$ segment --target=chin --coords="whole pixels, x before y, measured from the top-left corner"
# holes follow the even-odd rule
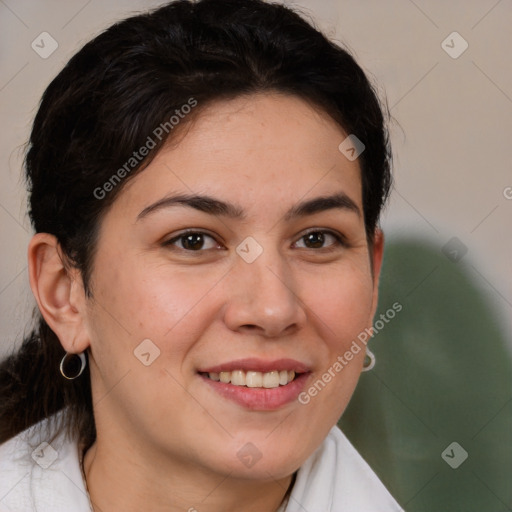
[[[252,436],[239,436],[222,455],[218,454],[225,462],[225,470],[233,477],[263,481],[268,480],[280,479],[290,476],[303,464],[310,454],[303,440],[290,438],[285,439],[278,435],[270,442],[267,437],[268,433],[261,432],[258,437]],[[310,452],[314,451],[314,446]]]

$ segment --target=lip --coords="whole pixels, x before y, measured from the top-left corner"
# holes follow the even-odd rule
[[[233,371],[237,370],[262,372],[263,373],[282,370],[293,371],[297,373],[306,373],[310,372],[310,368],[305,364],[293,359],[285,358],[273,360],[265,360],[257,358],[247,358],[235,360],[214,366],[198,369],[197,371],[201,373],[216,373]]]
[[[311,372],[300,373],[291,383],[275,388],[252,388],[214,381],[203,375],[199,374],[199,376],[210,388],[223,397],[234,402],[247,409],[255,411],[271,411],[276,410],[294,401],[297,401],[299,395],[304,389]],[[239,365],[235,369],[242,369]],[[227,366],[220,366],[216,368],[225,367]]]

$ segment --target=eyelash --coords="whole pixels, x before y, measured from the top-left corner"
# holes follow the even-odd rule
[[[305,233],[297,240],[300,240],[313,233],[318,233],[330,235],[335,239],[335,243],[331,244],[330,246],[318,248],[319,249],[305,247],[300,249],[328,252],[335,250],[339,247],[348,247],[348,244],[344,236],[333,231],[324,229],[312,228]],[[183,232],[162,244],[166,247],[172,247],[178,241],[192,234],[202,235],[211,238],[217,243],[219,243],[214,236],[204,231],[198,230],[190,229]],[[173,247],[173,249],[189,253],[203,253],[212,249],[200,249],[196,251],[179,247]]]

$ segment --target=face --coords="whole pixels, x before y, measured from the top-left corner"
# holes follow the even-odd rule
[[[88,299],[84,322],[90,346],[90,362],[98,437],[150,460],[172,461],[180,467],[253,479],[281,478],[294,472],[319,445],[346,407],[361,371],[364,347],[337,371],[332,367],[350,348],[357,336],[371,324],[376,304],[376,277],[372,277],[370,259],[380,268],[380,238],[370,253],[365,234],[359,164],[346,158],[337,148],[347,135],[328,116],[298,98],[274,94],[263,94],[212,104],[195,120],[178,144],[162,150],[152,163],[126,185],[102,221],[91,279],[92,299]],[[316,393],[307,392],[320,378]]]

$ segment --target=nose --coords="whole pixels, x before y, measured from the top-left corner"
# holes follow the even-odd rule
[[[224,322],[232,331],[251,333],[270,338],[274,338],[294,333],[305,325],[306,319],[304,305],[299,296],[299,291],[289,266],[276,251],[265,250],[261,256],[250,264],[239,257],[233,267],[227,283],[228,297],[224,312]]]

